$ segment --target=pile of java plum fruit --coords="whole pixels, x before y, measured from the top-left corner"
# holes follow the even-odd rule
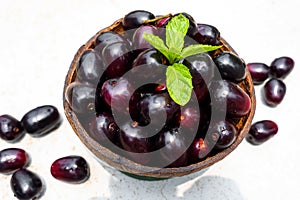
[[[6,114],[0,116],[0,138],[10,143],[16,143],[21,141],[26,133],[35,138],[42,137],[52,132],[60,126],[62,120],[57,108],[51,105],[45,105],[34,108],[25,114],[20,121],[10,115]],[[17,148],[8,148],[0,151],[0,174],[11,175],[11,188],[16,198],[21,199],[36,199],[42,196],[46,189],[44,181],[38,174],[28,169],[31,162],[31,157],[29,153],[23,149]],[[80,156],[75,155],[65,156],[54,161],[50,167],[50,171],[53,177],[59,180],[70,183],[81,183],[87,180],[89,176],[89,166],[85,159]]]
[[[231,52],[221,52],[215,51],[196,53],[175,61],[150,44],[143,36],[146,33],[160,37],[163,41],[170,36],[166,36],[166,29],[170,21],[177,16],[182,16],[187,19],[189,23],[184,43],[184,48],[197,44],[217,47],[220,43],[220,33],[215,27],[205,24],[197,24],[191,16],[185,13],[163,16],[155,16],[151,13],[146,11],[133,11],[125,16],[122,21],[122,25],[125,30],[123,34],[110,31],[101,33],[95,40],[92,48],[85,51],[78,61],[75,81],[70,84],[65,95],[68,102],[87,132],[102,145],[108,147],[113,144],[128,152],[143,153],[151,152],[166,147],[155,161],[164,160],[170,163],[167,167],[177,167],[184,166],[198,162],[210,155],[229,147],[236,140],[237,132],[232,120],[245,116],[250,111],[251,103],[249,95],[237,84],[245,79],[247,66],[254,84],[262,84],[269,78],[263,89],[266,103],[271,106],[275,106],[281,102],[286,92],[286,87],[282,80],[290,73],[294,65],[294,61],[288,57],[283,57],[276,59],[271,63],[270,67],[262,63],[250,63],[246,65],[243,60]],[[56,108],[52,106],[41,106],[25,114],[21,121],[9,115],[0,115],[0,137],[6,141],[15,143],[19,142],[26,132],[34,137],[41,137],[58,127],[61,121],[60,116]],[[11,148],[0,151],[0,173],[11,174],[11,188],[17,198],[22,199],[30,199],[40,197],[45,189],[42,179],[35,173],[26,169],[30,163],[30,155],[25,151],[18,148]],[[89,167],[85,159],[79,156],[67,156],[54,161],[51,167],[51,174],[57,179],[72,183],[81,183],[87,180],[89,176]],[[179,105],[177,100],[171,95],[168,87],[166,73],[167,68],[177,64],[184,65],[190,73],[193,91],[189,100],[185,105]],[[253,123],[246,140],[255,145],[262,144],[278,132],[277,124],[269,119]],[[156,165],[151,158],[136,157],[128,158],[146,165]],[[211,120],[212,112],[217,110],[221,118]],[[186,135],[194,134],[193,140],[187,146]],[[176,159],[171,156],[177,152],[183,152],[181,156]],[[140,70],[139,66],[145,66]]]

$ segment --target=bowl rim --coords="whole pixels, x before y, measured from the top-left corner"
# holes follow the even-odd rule
[[[65,79],[63,91],[63,106],[65,115],[75,133],[88,149],[99,159],[103,161],[107,164],[121,171],[141,176],[160,178],[167,178],[186,175],[204,169],[223,159],[233,151],[242,141],[246,136],[250,128],[254,115],[256,107],[256,102],[254,86],[249,72],[246,67],[246,78],[242,81],[238,83],[249,95],[251,102],[251,108],[248,114],[240,119],[238,123],[244,124],[241,128],[237,137],[233,144],[227,148],[197,163],[181,167],[167,168],[161,168],[146,166],[137,163],[113,152],[107,148],[102,146],[90,136],[87,132],[81,125],[76,115],[72,110],[66,99],[65,93],[68,85],[74,81],[74,76],[76,72],[76,67],[79,60],[84,51],[93,47],[95,39],[103,32],[112,31],[118,32],[119,31],[123,31],[122,22],[122,18],[113,23],[112,25],[103,29],[98,32],[83,45],[78,50],[74,56]],[[237,55],[237,54],[229,44],[221,37],[222,48],[219,51],[229,51]]]

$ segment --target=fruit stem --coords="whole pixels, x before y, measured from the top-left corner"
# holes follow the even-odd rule
[[[159,20],[162,19],[169,17],[173,16],[172,15],[171,13],[166,15],[160,16],[159,16],[153,19],[145,20],[144,19],[143,24],[146,24],[154,22]]]

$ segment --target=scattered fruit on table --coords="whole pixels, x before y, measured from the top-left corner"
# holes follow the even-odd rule
[[[21,120],[22,125],[26,131],[26,132],[32,136],[39,137],[44,135],[45,134],[50,132],[59,126],[61,122],[60,116],[58,111],[56,107],[49,105],[43,105],[45,106],[40,106],[33,109],[26,113]]]
[[[27,200],[36,199],[40,198],[45,190],[45,186],[40,176],[34,172],[31,171],[27,169],[20,169],[14,173],[11,178],[10,184],[13,192],[16,198],[21,199]]]
[[[59,180],[70,183],[82,183],[86,181],[89,178],[90,172],[89,166],[86,160],[80,156],[76,156],[74,155],[72,156],[68,156],[60,158],[54,161],[51,166],[50,170],[53,177]]]
[[[20,121],[9,115],[5,114],[0,116],[0,138],[1,138],[6,141],[11,142],[15,142],[22,138],[24,136],[25,132],[23,126],[22,126]]]
[[[276,123],[270,120],[263,120],[253,123],[250,129],[249,133],[246,138],[248,142],[249,142],[254,145],[259,145],[265,142],[274,136],[278,131],[278,127]]]
[[[30,157],[28,153],[24,150],[19,148],[8,148],[1,151],[0,152],[0,173],[6,174],[10,174],[14,172],[19,169],[26,167],[30,162]]]

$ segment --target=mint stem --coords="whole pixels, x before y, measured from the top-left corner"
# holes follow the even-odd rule
[[[157,17],[153,19],[145,20],[144,19],[143,24],[146,24],[154,22],[159,20],[162,19],[169,17],[173,16],[172,15],[171,13],[163,16],[161,16]]]

